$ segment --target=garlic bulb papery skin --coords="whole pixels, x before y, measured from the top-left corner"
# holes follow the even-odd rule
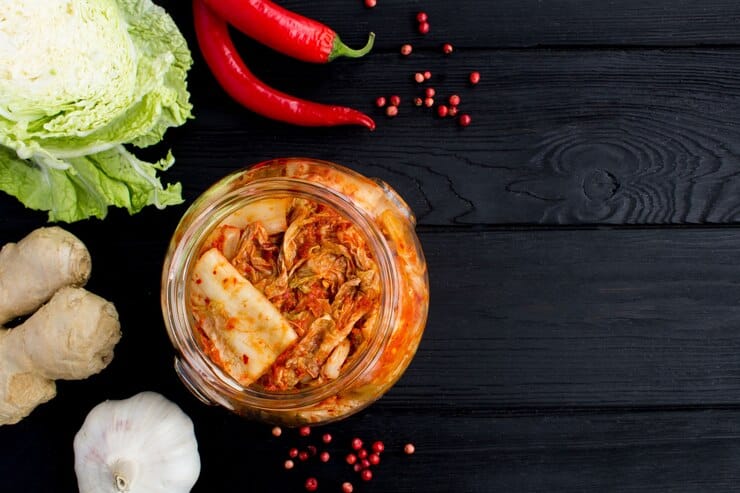
[[[200,461],[192,421],[179,407],[159,394],[152,392],[143,392],[125,400],[103,402],[91,410],[74,439],[75,469],[80,493],[186,493],[191,490],[200,473]]]

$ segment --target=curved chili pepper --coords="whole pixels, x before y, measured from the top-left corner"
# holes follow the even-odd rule
[[[336,32],[324,24],[286,9],[268,0],[205,0],[209,7],[237,29],[257,41],[293,58],[312,63],[327,63],[340,56],[356,58],[367,54],[372,48],[375,35],[371,32],[367,43],[362,49],[351,49],[342,42]]]
[[[225,91],[234,99],[246,108],[266,117],[296,125],[311,126],[362,125],[372,130],[376,127],[371,117],[348,107],[324,105],[300,99],[273,89],[254,76],[238,54],[229,34],[227,24],[201,0],[194,0],[193,5],[196,33],[201,51],[212,72]]]

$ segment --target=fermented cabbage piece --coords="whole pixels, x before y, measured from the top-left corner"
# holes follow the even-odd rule
[[[207,353],[242,385],[248,385],[260,377],[275,361],[280,354],[297,339],[297,334],[270,301],[236,270],[218,250],[214,248],[205,252],[194,266],[191,303],[198,327],[203,330],[207,339],[204,343]]]

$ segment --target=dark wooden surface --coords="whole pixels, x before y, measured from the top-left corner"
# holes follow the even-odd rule
[[[336,457],[351,436],[383,438],[391,448],[372,483],[356,488],[360,492],[601,491],[740,491],[740,124],[740,4],[734,1],[475,0],[381,1],[375,10],[365,10],[359,1],[286,1],[282,4],[332,24],[350,44],[360,44],[369,29],[378,32],[377,49],[366,59],[312,67],[281,57],[239,35],[236,42],[254,71],[273,85],[307,98],[356,106],[377,116],[379,129],[373,134],[357,129],[301,129],[267,121],[236,106],[219,90],[196,51],[188,2],[163,1],[191,43],[196,62],[189,79],[197,118],[166,136],[178,160],[166,178],[182,182],[188,203],[223,174],[270,157],[300,155],[333,160],[391,183],[415,210],[430,270],[432,300],[428,327],[415,361],[395,388],[371,409],[327,428],[337,436]],[[157,390],[176,402],[194,419],[204,469],[194,491],[300,491],[306,469],[284,472],[280,465],[295,436],[272,439],[269,428],[202,405],[182,387],[172,369],[173,352],[165,334],[159,307],[159,278],[164,248],[186,204],[163,211],[148,210],[134,217],[113,210],[107,219],[68,226],[88,244],[95,262],[90,289],[116,302],[125,332],[111,367],[84,382],[60,382],[58,396],[18,425],[0,428],[0,491],[71,492],[75,489],[71,440],[91,407],[105,399],[126,397],[143,390]],[[417,91],[411,73],[431,69],[438,94],[460,93],[475,122],[464,131],[410,104]],[[45,222],[44,214],[27,211],[7,196],[0,196],[0,242],[15,241]],[[323,479],[321,491],[338,491],[337,481],[354,477],[337,457],[329,466],[310,466]],[[405,98],[399,117],[390,121],[371,105],[375,97],[392,93]],[[414,14],[422,9],[429,13],[433,31],[425,38],[414,33]],[[464,81],[469,69],[481,70],[483,83],[472,89]],[[397,451],[406,440],[416,442],[418,453],[408,459]],[[413,42],[416,52],[407,60],[396,54],[402,42]],[[438,47],[448,40],[458,48],[451,57],[441,57]]]

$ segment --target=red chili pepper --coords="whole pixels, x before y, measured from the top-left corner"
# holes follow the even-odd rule
[[[254,76],[238,54],[229,34],[227,23],[220,18],[201,0],[193,0],[196,35],[203,55],[212,72],[225,91],[234,99],[246,108],[266,117],[293,124],[308,126],[362,125],[373,131],[376,123],[370,117],[356,110],[347,107],[326,105],[303,100],[273,89]]]
[[[336,32],[324,24],[286,9],[268,0],[205,0],[207,5],[238,30],[275,50],[302,61],[317,63],[327,63],[341,56],[356,58],[367,54],[372,48],[374,41],[374,33],[370,33],[367,44],[359,50],[351,49],[342,42]]]

